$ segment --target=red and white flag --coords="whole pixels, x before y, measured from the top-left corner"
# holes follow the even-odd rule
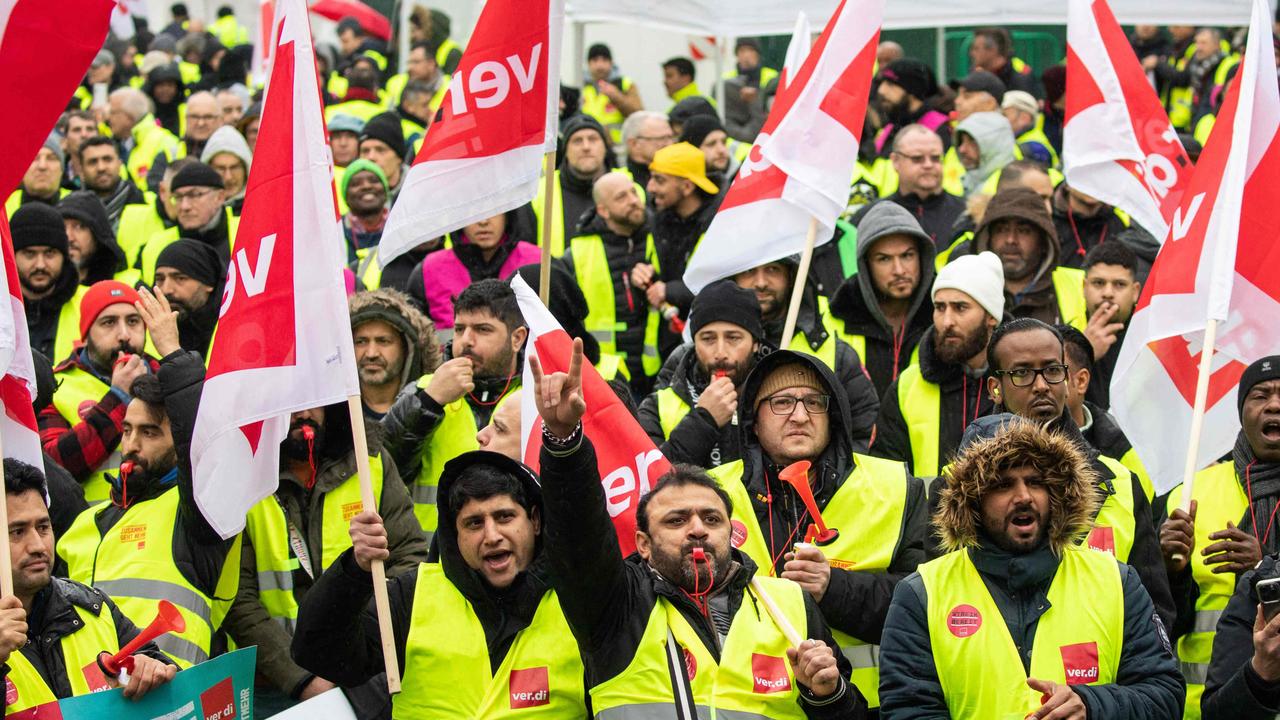
[[[802,66],[809,53],[812,42],[812,31],[807,14],[802,10],[798,12],[792,36],[787,47],[783,67],[778,77],[778,83],[775,95],[783,93],[790,81],[790,77]]]
[[[559,107],[559,71],[565,0],[490,0],[485,5],[441,106],[441,117],[431,124],[388,218],[377,252],[382,266],[411,248],[471,223],[520,207],[535,198],[545,154],[556,151]]]
[[[288,433],[291,412],[342,402],[359,392],[340,255],[343,241],[337,212],[305,0],[277,0],[277,37],[271,76],[268,81],[257,150],[248,180],[245,205],[234,246],[207,375],[194,430],[192,456],[196,500],[208,522],[225,538],[243,529],[247,510],[277,488],[280,443]]]
[[[590,363],[584,362],[582,372],[583,393],[587,409],[583,422],[584,434],[593,440],[608,511],[613,520],[621,549],[626,556],[634,550],[635,512],[640,499],[671,466],[618,397]],[[528,358],[537,356],[545,373],[568,372],[572,353],[573,341],[541,302],[537,293],[518,274],[510,281],[529,331],[523,375],[521,415],[522,455],[526,465],[538,470],[543,426],[534,399],[535,385]]]
[[[884,7],[884,0],[843,0],[784,92],[779,92],[769,116],[684,274],[685,282],[694,293],[711,282],[776,259],[803,251],[811,218],[818,222],[817,245],[833,237],[835,221],[847,205],[849,185],[856,163]]]
[[[1280,186],[1280,92],[1277,88],[1271,30],[1271,16],[1266,0],[1255,0],[1247,49],[1238,74],[1171,223],[1171,229],[1153,267],[1125,336],[1111,385],[1112,409],[1161,493],[1181,482],[1193,407],[1205,329],[1210,319],[1219,321],[1197,467],[1205,467],[1231,449],[1240,427],[1235,400],[1238,381],[1249,362],[1280,351],[1280,274],[1274,271],[1280,264],[1280,215],[1275,208],[1275,188]]]
[[[5,98],[8,108],[0,122],[0,137],[4,137],[4,151],[0,153],[0,193],[6,196],[16,187],[74,93],[107,36],[111,14],[116,5],[112,0],[7,0],[0,3],[0,98]]]
[[[34,369],[28,329],[14,256],[11,232],[4,211],[0,208],[0,243],[2,247],[4,268],[0,275],[0,298],[7,299],[0,306],[0,401],[3,405],[3,412],[0,416],[0,442],[3,446],[3,455],[21,460],[43,471],[43,453],[32,403],[36,388]]]
[[[1125,211],[1157,238],[1164,239],[1174,212],[1190,180],[1192,165],[1163,107],[1106,0],[1070,0],[1068,15],[1067,88],[1063,147],[1064,171],[1068,182],[1074,188]]]

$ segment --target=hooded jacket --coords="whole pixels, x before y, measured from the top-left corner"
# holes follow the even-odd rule
[[[1039,617],[1052,609],[1046,595],[1059,566],[1061,549],[1080,540],[1088,530],[1097,509],[1096,476],[1080,447],[1068,437],[1027,422],[1013,422],[997,437],[976,440],[953,464],[934,521],[946,549],[967,552],[1002,617],[983,621],[1004,623],[1021,659],[1024,673],[1029,671]],[[1124,633],[1115,684],[1071,686],[1087,707],[1088,717],[1137,719],[1180,718],[1185,688],[1165,630],[1135,572],[1126,565],[1118,564],[1123,592]],[[898,719],[950,717],[929,639],[928,594],[919,572],[897,585],[882,639],[880,693],[882,717]],[[1045,478],[1049,497],[1047,538],[1036,548],[1022,554],[1003,550],[982,530],[981,499],[999,480],[999,470],[1013,458],[1032,459]],[[1010,416],[988,419],[1003,425]]]
[[[830,307],[831,316],[843,323],[843,336],[864,336],[866,349],[861,359],[875,387],[877,396],[883,399],[886,389],[907,365],[921,336],[932,324],[931,290],[935,273],[935,249],[932,239],[922,231],[915,219],[906,209],[895,203],[880,203],[865,215],[858,227],[857,273],[844,282],[834,295]],[[904,235],[915,240],[920,277],[910,299],[910,305],[902,330],[894,330],[882,311],[878,292],[875,288],[867,256],[870,249],[878,240],[894,235]]]
[[[579,645],[586,671],[586,688],[591,688],[624,672],[633,660],[659,598],[667,600],[697,634],[713,657],[719,662],[724,631],[677,586],[657,573],[636,553],[624,558],[619,550],[616,531],[607,509],[592,441],[578,433],[578,442],[568,449],[553,453],[544,442],[540,457],[544,502],[544,546],[562,609]],[[866,704],[849,680],[851,668],[830,632],[816,603],[805,593],[806,627],[798,630],[806,637],[825,642],[833,649],[843,681],[837,696],[823,700],[828,704],[818,705],[802,686],[799,705],[808,718],[863,718]],[[747,602],[760,615],[766,613],[749,582],[758,569],[748,556],[731,547],[730,552],[733,565],[721,590],[711,595],[707,603],[720,609],[711,616],[732,618]]]
[[[699,364],[696,351],[692,343],[686,343],[678,348],[669,358],[670,370],[666,380],[659,376],[658,387],[646,396],[638,408],[639,424],[667,459],[674,463],[685,463],[712,468],[741,458],[740,439],[737,424],[730,422],[719,428],[710,412],[696,406],[700,395],[710,382]],[[658,391],[668,387],[691,409],[672,430],[669,437],[663,431],[659,410]],[[768,352],[767,348],[762,345],[761,352]]]
[[[940,189],[936,194],[923,198],[913,193],[905,193],[898,191],[877,202],[866,206],[853,216],[852,221],[855,225],[860,224],[863,218],[874,207],[883,202],[893,202],[903,207],[915,217],[923,231],[931,237],[937,251],[946,250],[955,234],[953,228],[958,219],[964,215],[966,208],[965,200]]]
[[[208,139],[205,144],[200,156],[201,163],[209,164],[214,156],[220,153],[229,153],[241,161],[245,167],[246,179],[245,184],[235,196],[227,198],[226,203],[238,215],[243,204],[244,197],[247,186],[247,180],[252,162],[252,153],[245,138],[234,127],[228,126],[218,127]]]
[[[180,69],[175,61],[155,68],[148,74],[141,90],[152,100],[155,110],[154,114],[157,122],[176,137],[181,137],[181,119],[187,93]],[[170,102],[162,104],[155,100],[155,85],[165,81],[173,81],[176,85],[176,93]]]
[[[63,263],[62,272],[55,281],[53,290],[50,294],[38,299],[32,299],[24,296],[23,301],[32,349],[41,352],[52,359],[57,333],[59,316],[63,306],[68,302],[72,302],[79,286],[78,272],[67,253],[62,251]]]
[[[1040,242],[1043,253],[1041,261],[1030,282],[1021,292],[1015,295],[1008,292],[1006,283],[1006,314],[1015,318],[1030,317],[1052,324],[1062,321],[1056,292],[1053,282],[1053,271],[1058,266],[1060,248],[1055,228],[1043,205],[1043,200],[1033,191],[1020,187],[1007,190],[996,195],[989,204],[981,222],[977,227],[971,247],[975,253],[991,250],[991,235],[994,225],[1001,220],[1014,219],[1028,222],[1040,230]]]
[[[352,294],[348,299],[352,329],[363,323],[375,320],[382,321],[392,326],[401,336],[406,348],[404,369],[398,381],[401,388],[415,381],[423,375],[434,371],[441,364],[441,351],[434,324],[411,304],[405,294],[389,287]]]
[[[979,167],[967,171],[963,178],[963,187],[966,195],[970,195],[981,190],[984,184],[990,176],[1015,159],[1016,142],[1009,121],[999,112],[978,112],[971,115],[959,123],[956,129],[956,137],[965,134],[969,135],[979,147]]]
[[[117,243],[116,237],[106,210],[99,198],[92,191],[82,190],[71,193],[58,202],[58,209],[64,219],[70,218],[82,222],[89,228],[96,246],[92,256],[81,261],[85,276],[79,283],[88,287],[98,281],[113,279],[115,274],[126,269],[126,260],[124,252]]]
[[[542,515],[542,491],[532,469],[496,453],[477,451],[458,456],[447,464],[440,480],[440,520],[434,551],[446,577],[466,599],[484,630],[491,672],[499,670],[517,634],[529,625],[542,597],[550,588],[549,570],[541,538],[535,539],[535,554],[529,567],[507,588],[499,590],[488,584],[480,573],[467,565],[458,549],[455,513],[447,500],[453,485],[467,468],[489,464],[520,481],[528,511]],[[372,601],[373,582],[371,573],[361,570],[349,548],[325,571],[300,606],[297,630],[292,641],[292,657],[306,670],[346,687],[361,685],[385,669],[376,610]],[[398,667],[405,668],[405,649],[413,621],[412,614],[418,574],[417,566],[387,582]]]

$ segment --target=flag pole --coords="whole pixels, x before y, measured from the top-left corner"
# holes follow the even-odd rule
[[[401,691],[401,685],[391,617],[384,564],[380,559],[371,562],[374,596],[389,693],[393,696]],[[348,396],[348,408],[353,436],[364,512],[377,512],[377,500],[374,496],[362,404],[360,395]]]
[[[770,595],[766,592],[758,576],[752,578],[750,584],[766,609],[767,613],[782,632],[787,640],[794,648],[798,649],[804,639],[784,614]]]
[[[8,534],[7,495],[6,491],[4,502],[0,502],[0,526],[3,530],[3,538],[0,538],[0,597],[8,597],[14,595],[10,550]],[[3,467],[0,463],[0,483],[4,480]],[[3,448],[0,444],[0,458],[3,458]]]
[[[1189,513],[1204,419],[1206,409],[1208,388],[1211,375],[1211,366],[1216,344],[1217,318],[1210,318],[1206,325],[1197,382],[1190,434],[1184,469],[1184,479],[1180,508],[1185,513]],[[1177,560],[1183,559],[1179,554],[1173,557]]]
[[[779,349],[787,349],[792,341],[811,263],[815,245],[818,223],[816,218],[811,217],[806,237],[806,243],[803,251],[793,287],[789,306]]]
[[[555,184],[554,179],[554,173],[556,153],[552,151],[545,154],[543,171],[544,177],[544,200],[542,210],[542,233],[540,269],[539,280],[539,295],[541,302],[549,308],[550,284],[550,272],[552,233]]]

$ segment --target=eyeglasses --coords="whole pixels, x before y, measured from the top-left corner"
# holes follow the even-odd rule
[[[187,117],[188,122],[213,122],[221,119],[222,116],[210,114],[188,114]]]
[[[1034,384],[1037,377],[1042,377],[1047,384],[1054,385],[1064,382],[1067,378],[1069,367],[1064,364],[1055,364],[1040,369],[1028,368],[1022,368],[998,371],[994,374],[1008,378],[1015,387],[1027,387]]]
[[[788,416],[792,415],[799,404],[803,403],[807,414],[827,414],[830,402],[830,396],[823,394],[810,394],[802,398],[786,395],[773,396],[767,399],[770,410],[777,415]]]
[[[942,156],[938,154],[928,154],[910,155],[895,151],[894,153],[916,165],[922,165],[927,163],[938,164],[942,162]]]
[[[676,137],[672,134],[666,134],[668,135],[654,136],[636,136],[635,139],[644,141],[655,142],[660,142],[673,141]]]
[[[212,189],[205,189],[203,190],[196,190],[184,193],[175,193],[170,195],[170,199],[173,204],[177,205],[189,200],[198,200],[216,191]]]

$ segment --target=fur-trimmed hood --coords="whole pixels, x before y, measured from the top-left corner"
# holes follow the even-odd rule
[[[393,326],[405,338],[407,350],[404,372],[399,382],[402,387],[435,370],[442,362],[442,354],[436,334],[434,323],[413,305],[406,294],[390,287],[356,293],[349,297],[349,306],[352,328],[370,320],[381,320]]]
[[[944,474],[945,485],[940,495],[938,508],[932,520],[946,552],[978,545],[981,525],[981,500],[986,491],[997,482],[1002,469],[1032,464],[1044,477],[1050,495],[1049,506],[1048,541],[1055,554],[1082,538],[1093,525],[1099,505],[1098,476],[1084,452],[1065,434],[1009,414],[983,417],[968,428],[959,454]]]

